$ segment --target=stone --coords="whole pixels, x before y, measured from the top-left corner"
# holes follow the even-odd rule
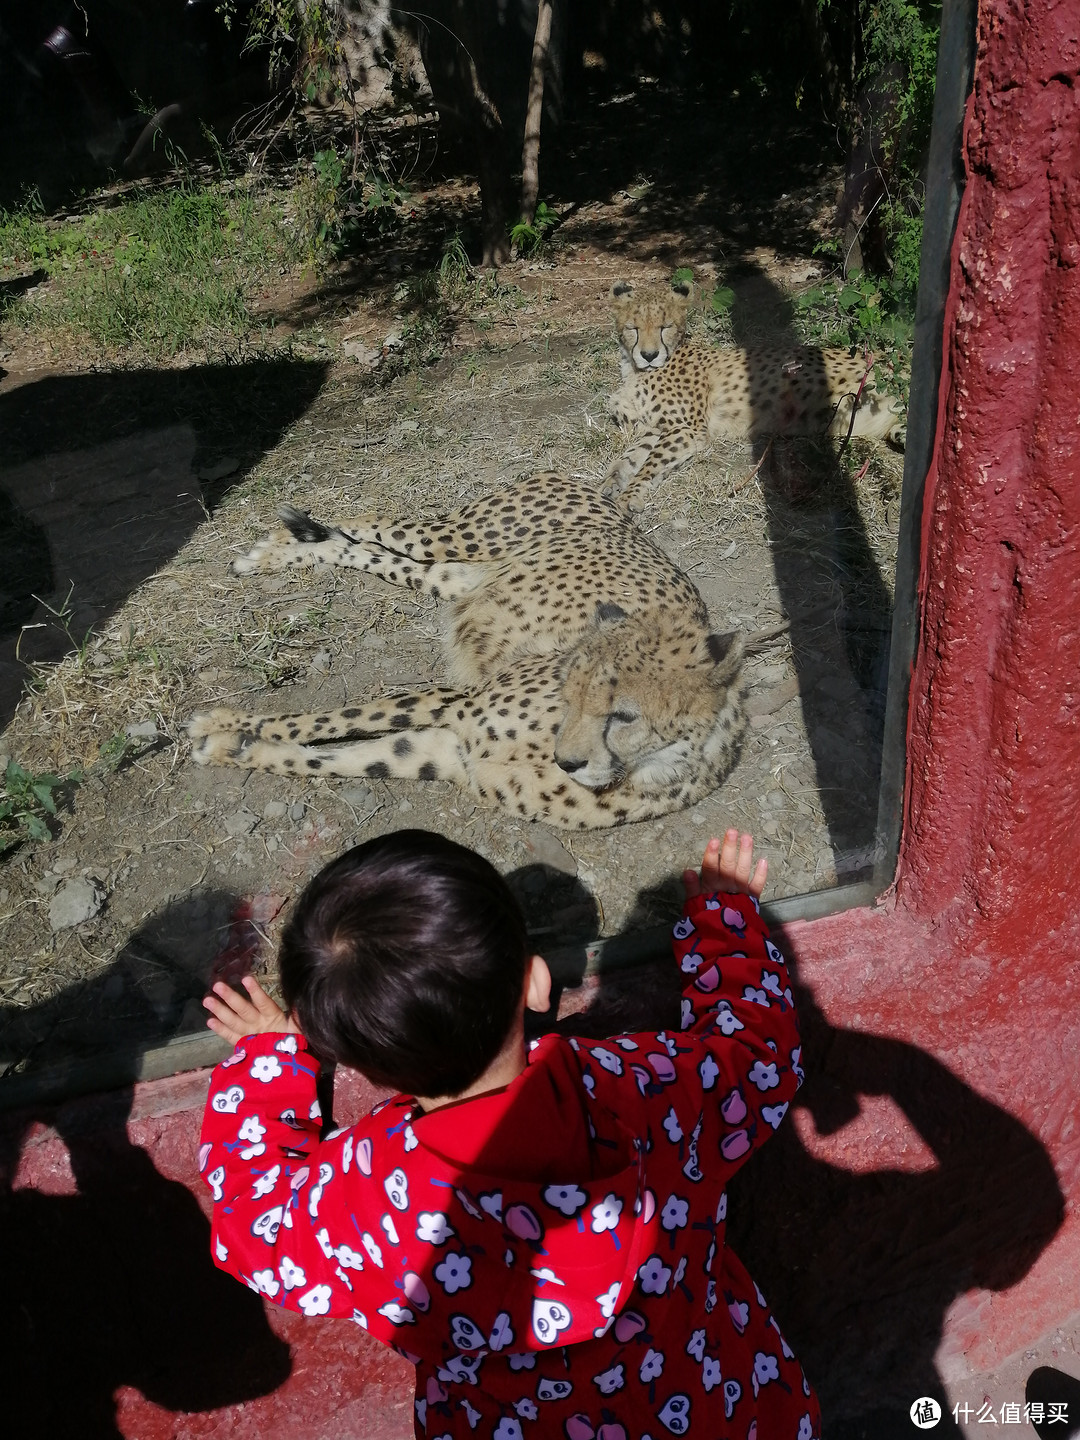
[[[288,807],[288,814],[290,819],[295,822],[302,821],[306,812],[306,806],[301,802],[295,802]]]
[[[403,798],[399,803],[398,808],[399,811],[404,812],[411,811],[413,807],[411,803],[406,799]]]
[[[325,649],[319,649],[311,660],[309,668],[313,671],[323,673],[329,671],[332,661],[331,653]]]
[[[765,807],[776,810],[782,809],[786,807],[788,803],[787,797],[782,790],[774,789],[765,796],[763,803]]]
[[[271,800],[264,806],[263,813],[263,818],[269,821],[283,819],[288,812],[289,807],[285,802],[278,800]]]
[[[73,856],[65,856],[55,860],[51,868],[53,872],[58,875],[66,874],[75,869],[78,863],[77,859]]]
[[[707,816],[701,812],[694,812],[691,816],[691,823],[695,826],[704,826],[707,822]]]
[[[346,357],[354,360],[364,367],[372,369],[378,365],[382,357],[381,349],[368,346],[361,340],[354,338],[345,340],[342,344],[342,354]]]
[[[225,818],[224,824],[225,832],[231,836],[243,836],[251,833],[258,823],[258,816],[249,810],[242,808]]]
[[[153,740],[159,737],[160,733],[157,728],[156,723],[151,719],[125,726],[125,734],[132,739],[140,739]]]
[[[573,876],[578,872],[578,861],[554,834],[543,825],[532,824],[526,827],[524,837],[526,846],[535,860],[561,873]]]
[[[367,787],[360,785],[352,785],[346,787],[339,792],[342,800],[357,810],[366,810],[373,802],[373,794]]]
[[[93,878],[77,877],[66,882],[56,891],[49,908],[49,923],[54,932],[79,925],[95,917],[101,910],[105,901],[104,891]]]

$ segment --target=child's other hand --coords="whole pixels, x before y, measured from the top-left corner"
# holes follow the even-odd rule
[[[211,993],[205,996],[202,1004],[212,1013],[207,1022],[209,1028],[233,1045],[246,1036],[257,1033],[300,1032],[293,1020],[277,1005],[252,976],[248,975],[241,982],[247,994],[242,994],[222,980],[214,984]]]
[[[767,878],[767,860],[763,857],[753,864],[753,837],[733,828],[726,831],[722,842],[714,837],[707,844],[699,873],[689,868],[683,872],[683,881],[686,899],[716,891],[747,894],[756,898],[761,895]]]

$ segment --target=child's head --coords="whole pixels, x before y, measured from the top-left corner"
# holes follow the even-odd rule
[[[329,864],[306,887],[284,932],[279,951],[283,1000],[317,1053],[357,1069],[376,1082],[419,1096],[456,1096],[473,1084],[498,1056],[521,1010],[528,953],[524,917],[508,886],[492,865],[476,853],[437,834],[407,829],[368,841]]]

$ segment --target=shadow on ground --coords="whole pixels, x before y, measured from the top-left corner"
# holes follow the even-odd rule
[[[109,618],[138,585],[173,558],[227,490],[240,481],[311,404],[326,378],[326,363],[273,359],[175,370],[119,371],[48,377],[0,392],[0,429],[5,441],[0,471],[0,553],[7,557],[0,575],[0,728],[11,718],[27,676],[26,664],[55,662]]]

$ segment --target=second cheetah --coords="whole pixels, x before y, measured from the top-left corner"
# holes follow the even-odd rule
[[[315,714],[255,716],[220,709],[192,718],[195,760],[298,775],[390,777],[452,781],[515,815],[569,829],[603,828],[658,817],[692,804],[721,785],[735,762],[745,723],[740,682],[743,643],[738,633],[711,634],[704,602],[692,583],[613,503],[585,484],[544,473],[441,518],[420,521],[371,516],[346,524],[323,525],[289,506],[279,512],[287,525],[233,565],[240,574],[325,563],[354,567],[448,602],[449,684]]]
[[[609,400],[609,410],[618,423],[638,431],[633,446],[611,466],[604,491],[634,509],[652,486],[699,450],[710,439],[722,437],[753,438],[764,434],[857,436],[903,443],[904,427],[899,402],[875,390],[871,364],[845,350],[802,347],[713,348],[685,341],[690,289],[685,283],[633,286],[622,281],[611,288],[611,302],[620,344],[621,384]]]

